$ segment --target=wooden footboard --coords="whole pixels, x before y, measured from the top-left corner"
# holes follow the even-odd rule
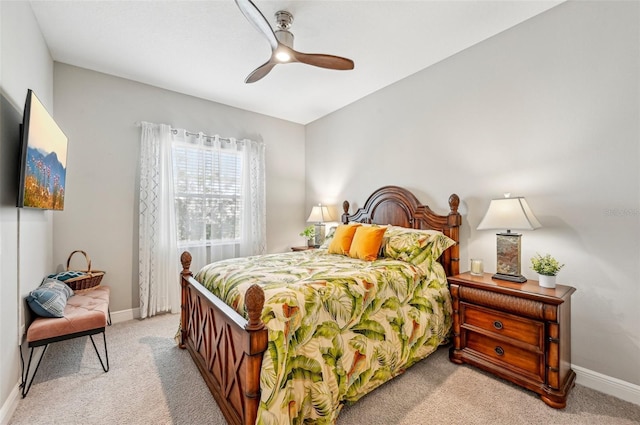
[[[263,354],[267,347],[267,331],[261,319],[261,314],[264,303],[264,292],[257,284],[250,287],[245,296],[245,305],[249,316],[247,320],[215,296],[194,279],[190,269],[192,256],[185,251],[181,257],[183,270],[181,274],[181,336],[180,347],[188,350],[227,421],[234,425],[254,425],[260,400],[260,372]]]

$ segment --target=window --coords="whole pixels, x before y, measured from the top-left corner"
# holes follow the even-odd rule
[[[209,137],[205,139],[206,143],[199,145],[174,140],[172,147],[176,218],[176,224],[178,236],[178,244],[181,248],[197,245],[209,245],[239,243],[241,236],[243,195],[242,184],[243,166],[241,152],[214,146]]]

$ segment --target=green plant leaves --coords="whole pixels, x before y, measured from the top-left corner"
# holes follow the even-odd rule
[[[553,276],[557,275],[557,274],[564,265],[559,263],[558,261],[549,254],[543,256],[538,253],[533,257],[531,259],[531,268],[538,273],[542,275]]]

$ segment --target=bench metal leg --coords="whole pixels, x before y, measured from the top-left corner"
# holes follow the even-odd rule
[[[31,347],[29,359],[26,371],[24,371],[24,361],[22,361],[23,370],[22,378],[21,382],[22,392],[22,398],[25,398],[30,389],[33,381],[36,375],[41,362],[45,354],[48,344],[46,344],[43,349],[32,376],[28,383],[27,382],[29,375],[29,370],[30,370],[33,357],[33,354],[35,347]],[[21,357],[21,361],[22,359],[22,349],[20,349]]]
[[[90,338],[94,348],[99,360],[104,371],[104,372],[108,372],[109,370],[109,363],[107,346],[106,341],[106,333],[102,331],[105,352],[106,366],[105,368],[105,366],[95,343],[93,339],[93,335],[89,335]]]
[[[34,372],[29,380],[29,373],[32,364],[34,349],[41,345],[37,345],[30,347],[30,352],[29,359],[26,370],[24,368],[24,362],[23,358],[22,347],[20,347],[20,352],[22,365],[21,388],[22,398],[25,398],[29,391],[45,353],[49,344],[46,343],[38,360]],[[102,331],[105,355],[106,367],[93,338],[93,334],[89,334],[92,344],[97,355],[104,372],[109,372],[109,363],[106,339],[106,331]],[[51,342],[58,342],[53,340],[48,340]]]

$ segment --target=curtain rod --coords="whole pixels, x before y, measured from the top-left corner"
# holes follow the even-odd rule
[[[201,135],[205,138],[207,138],[212,139],[217,137],[219,141],[231,142],[231,138],[226,138],[218,136],[220,135],[215,135],[213,136],[202,133],[195,133],[184,130],[186,135],[189,136],[195,136],[200,137]],[[174,128],[173,126],[169,125],[171,129],[172,134],[177,134],[179,129]],[[144,121],[136,121],[135,124],[137,127],[141,127],[143,122]]]
[[[190,136],[194,136],[198,137],[202,136],[205,138],[213,139],[217,137],[219,141],[231,142],[231,138],[225,138],[218,136],[220,135],[215,135],[213,136],[202,133],[195,133],[185,130],[185,135]],[[179,130],[172,127],[170,131],[174,134],[177,134]]]

